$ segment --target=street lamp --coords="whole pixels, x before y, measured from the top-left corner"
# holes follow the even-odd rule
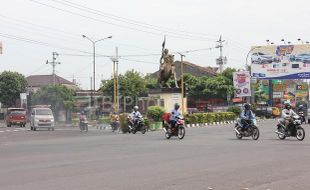
[[[252,51],[256,49],[261,48],[261,46],[254,46],[256,47],[252,47],[247,54],[246,58],[245,69],[246,70],[248,71],[249,70],[248,59],[249,56]]]
[[[106,39],[111,39],[112,37],[113,36],[108,36],[108,37],[97,40],[93,40],[86,36],[87,35],[82,35],[82,37],[87,39],[92,43],[93,49],[93,90],[96,90],[96,80],[95,76],[96,72],[95,69],[96,71],[96,54],[95,56],[96,52],[96,43],[102,41]]]

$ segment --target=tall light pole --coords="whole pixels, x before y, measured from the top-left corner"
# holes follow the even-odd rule
[[[93,49],[93,89],[95,92],[96,88],[96,77],[95,79],[96,75],[95,75],[96,73],[96,43],[97,43],[104,40],[109,39],[113,38],[111,37],[113,36],[109,36],[98,40],[93,40],[85,35],[82,35],[82,37],[87,39],[92,43]]]
[[[182,54],[178,52],[178,53],[181,57],[181,64],[180,62],[181,66],[180,64],[181,68],[181,73],[180,71],[181,77],[181,109],[183,115],[184,113],[184,90],[185,92],[184,85],[184,65],[183,58],[186,56]]]
[[[245,66],[245,70],[248,71],[249,71],[248,58],[251,52],[256,49],[261,48],[261,46],[254,46],[256,47],[252,47],[247,54],[246,59]],[[255,99],[254,91],[253,86],[252,84],[251,86],[251,95],[252,95],[250,99],[251,103],[254,103]],[[251,78],[251,81],[254,81],[255,78]],[[269,43],[269,40],[266,42]]]
[[[247,70],[249,70],[248,59],[249,56],[252,51],[256,49],[261,48],[261,46],[254,46],[256,47],[252,47],[247,54],[246,58],[245,62],[246,60],[245,65],[245,70],[249,71]]]

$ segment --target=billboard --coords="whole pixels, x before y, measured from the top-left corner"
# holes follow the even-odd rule
[[[239,72],[235,72],[233,73],[233,77],[235,92],[235,97],[242,97],[251,96],[250,81],[250,73],[247,71],[241,71]]]
[[[253,46],[250,52],[251,54],[251,76],[262,79],[310,79],[310,44],[303,44],[299,45],[283,45],[275,46],[277,45],[259,46]]]

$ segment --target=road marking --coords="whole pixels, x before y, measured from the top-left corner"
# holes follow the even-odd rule
[[[0,133],[6,132],[4,131],[0,131]]]
[[[19,130],[12,130],[15,132],[21,131]]]

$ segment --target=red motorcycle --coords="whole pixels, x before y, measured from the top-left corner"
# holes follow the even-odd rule
[[[165,132],[165,136],[168,140],[169,139],[173,136],[177,136],[179,139],[183,139],[185,135],[185,131],[184,122],[185,124],[184,117],[181,115],[180,115],[176,117],[177,121],[175,125],[173,126],[172,127],[168,119],[168,115],[167,115],[163,117],[167,119],[164,119],[163,122],[163,129]]]

